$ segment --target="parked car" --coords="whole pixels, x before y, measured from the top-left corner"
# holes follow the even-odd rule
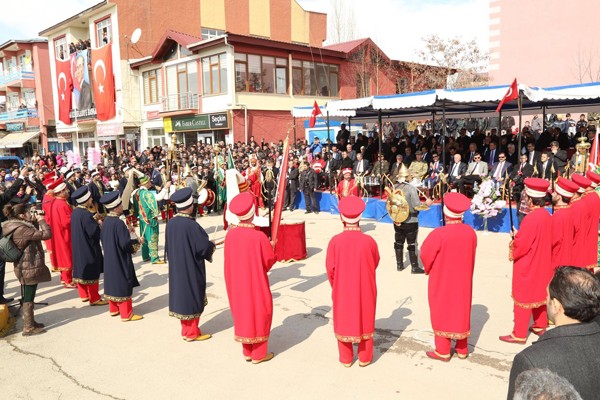
[[[23,166],[24,165],[24,161],[19,157],[15,156],[0,156],[0,168],[6,170],[16,167],[20,170]]]

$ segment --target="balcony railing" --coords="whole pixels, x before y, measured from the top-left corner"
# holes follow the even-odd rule
[[[162,106],[161,112],[168,112],[194,109],[198,109],[198,105],[199,95],[196,93],[180,93],[166,96],[161,98]]]
[[[25,70],[17,69],[18,70],[6,71],[5,70],[4,74],[0,74],[0,85],[6,85],[9,83],[26,79],[33,80],[34,78],[34,72]]]
[[[34,118],[38,117],[38,112],[36,108],[25,108],[19,110],[4,112],[0,113],[0,121],[8,121],[25,119],[30,118]]]

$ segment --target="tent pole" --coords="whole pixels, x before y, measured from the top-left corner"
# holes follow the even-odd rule
[[[520,89],[519,94],[518,102],[519,122],[518,143],[518,152],[519,158],[522,153],[521,151],[522,149],[522,105],[523,93]]]
[[[294,137],[294,146],[295,146],[297,142],[296,123],[296,117],[294,117],[293,120],[294,125],[293,129]]]
[[[544,104],[542,107],[543,118],[542,125],[542,132],[540,134],[544,132],[545,131],[546,117],[547,119],[546,112],[546,107]]]
[[[381,109],[379,109],[378,112],[378,121],[379,125],[378,140],[378,154],[377,161],[379,161],[382,150],[382,136],[383,132],[382,119]],[[382,197],[383,187],[383,181],[384,180],[380,179],[379,191],[380,197]],[[380,166],[380,171],[381,169],[381,164]]]
[[[329,142],[331,141],[330,138],[330,123],[329,116],[329,112],[327,109],[327,115],[326,113],[327,121],[326,119],[327,125],[327,138]]]
[[[446,167],[446,122],[445,99],[443,99],[442,106],[442,162],[445,169]],[[445,217],[443,212],[444,204],[444,195],[445,191],[444,184],[442,183],[440,196],[441,198],[441,205],[442,225],[445,226]]]

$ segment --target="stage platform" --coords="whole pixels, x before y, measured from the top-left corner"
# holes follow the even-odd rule
[[[363,214],[363,219],[374,220],[378,222],[391,223],[393,222],[387,213],[385,205],[385,201],[378,198],[362,198],[366,203],[366,208]],[[442,225],[442,209],[440,203],[433,203],[429,210],[419,212],[419,226],[431,228],[435,228]],[[488,231],[510,233],[510,225],[509,210],[507,206],[495,217],[488,220]],[[336,196],[327,192],[316,191],[315,194],[316,199],[320,206],[320,212],[329,212],[333,214],[339,214],[338,207],[338,200]],[[479,216],[473,215],[470,211],[466,211],[464,219],[465,223],[470,225],[477,230],[484,230],[483,218]],[[295,203],[297,208],[301,209],[305,209],[304,196],[298,192]],[[513,206],[513,223],[518,229],[517,209]],[[547,208],[550,213],[550,208]]]

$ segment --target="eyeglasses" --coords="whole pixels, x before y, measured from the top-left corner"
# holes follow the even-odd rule
[[[478,157],[474,157],[474,159],[481,159],[481,157],[477,156]]]
[[[503,156],[499,156],[499,159],[504,159],[507,157]]]

